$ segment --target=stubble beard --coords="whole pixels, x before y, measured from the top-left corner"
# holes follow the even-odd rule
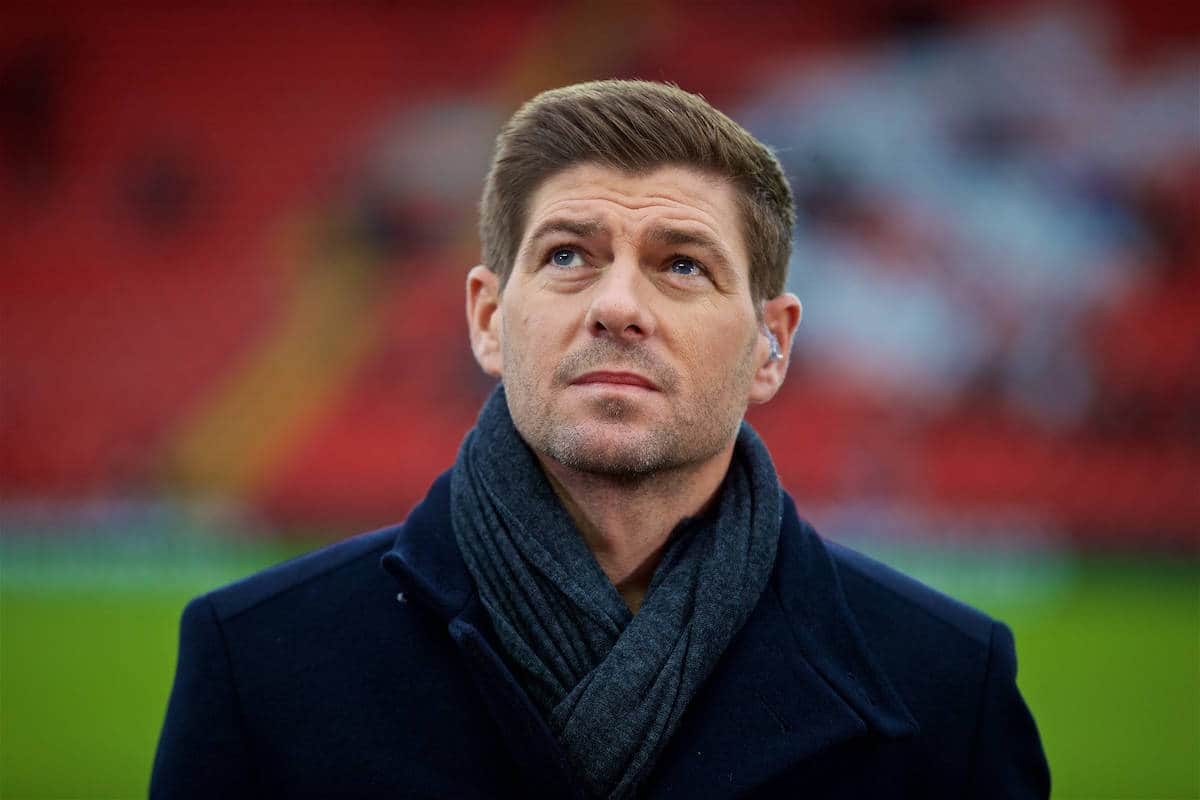
[[[727,379],[696,387],[700,390],[684,409],[674,404],[672,416],[652,426],[639,425],[640,405],[635,399],[616,395],[596,398],[589,403],[590,414],[583,420],[562,420],[551,405],[543,405],[536,389],[536,375],[528,374],[519,356],[506,346],[504,356],[506,397],[514,424],[525,442],[536,452],[578,472],[615,479],[636,479],[687,468],[716,456],[733,441],[745,411],[745,399],[753,370],[753,339]],[[630,367],[651,378],[669,398],[681,383],[677,375],[638,345],[625,345],[609,339],[597,339],[594,343],[565,357],[553,374],[552,385],[558,393],[576,376],[593,369]]]

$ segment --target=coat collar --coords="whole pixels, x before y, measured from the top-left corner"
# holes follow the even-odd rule
[[[797,516],[793,501],[785,494],[779,550],[771,581],[753,613],[691,705],[661,759],[652,783],[661,786],[725,786],[734,791],[760,785],[801,761],[850,738],[870,734],[893,738],[916,734],[919,727],[870,650],[845,597],[835,563],[819,536]],[[394,547],[383,557],[383,566],[454,629],[469,619],[488,629],[471,578],[459,552],[450,524],[450,471],[439,477],[422,503],[415,508],[399,532]],[[747,758],[746,741],[755,741],[754,752]]]
[[[432,609],[448,622],[462,611],[476,593],[473,582],[456,542],[450,520],[450,487],[452,470],[447,470],[438,477],[420,504],[415,507],[401,526],[391,550],[382,557],[382,566],[400,581],[406,590],[416,592],[422,604]]]

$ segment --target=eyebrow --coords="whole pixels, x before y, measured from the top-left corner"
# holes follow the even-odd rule
[[[677,246],[690,245],[706,250],[717,263],[716,265],[725,269],[731,269],[730,257],[726,249],[717,239],[702,233],[685,231],[676,228],[662,227],[656,227],[649,231],[647,237],[650,241],[669,246]]]
[[[567,234],[580,238],[590,238],[607,232],[606,226],[598,219],[577,220],[559,219],[551,219],[544,222],[535,229],[521,250],[522,255],[526,254],[541,240],[556,234]]]

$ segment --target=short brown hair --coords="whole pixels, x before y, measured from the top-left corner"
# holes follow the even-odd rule
[[[499,275],[502,287],[510,276],[524,231],[529,198],[548,177],[577,164],[590,163],[639,174],[668,164],[696,168],[729,180],[735,189],[742,218],[743,237],[748,251],[751,295],[756,304],[781,294],[785,286],[794,212],[791,192],[778,160],[760,141],[701,97],[668,84],[631,80],[606,80],[573,85],[540,93],[517,111],[500,132],[481,201],[480,230],[483,263]]]

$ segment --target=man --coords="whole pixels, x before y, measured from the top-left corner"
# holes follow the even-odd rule
[[[629,797],[1046,797],[1049,777],[1034,724],[1016,688],[1013,640],[1004,626],[849,550],[824,542],[799,517],[778,483],[767,449],[742,419],[748,403],[769,401],[783,382],[801,303],[783,291],[793,216],[790,192],[777,162],[763,145],[696,95],[653,83],[606,81],[545,92],[522,108],[501,132],[481,205],[482,264],[467,275],[467,313],[473,351],[484,371],[501,379],[450,469],[401,526],[353,539],[199,598],[184,613],[178,672],[155,764],[154,796]]]

